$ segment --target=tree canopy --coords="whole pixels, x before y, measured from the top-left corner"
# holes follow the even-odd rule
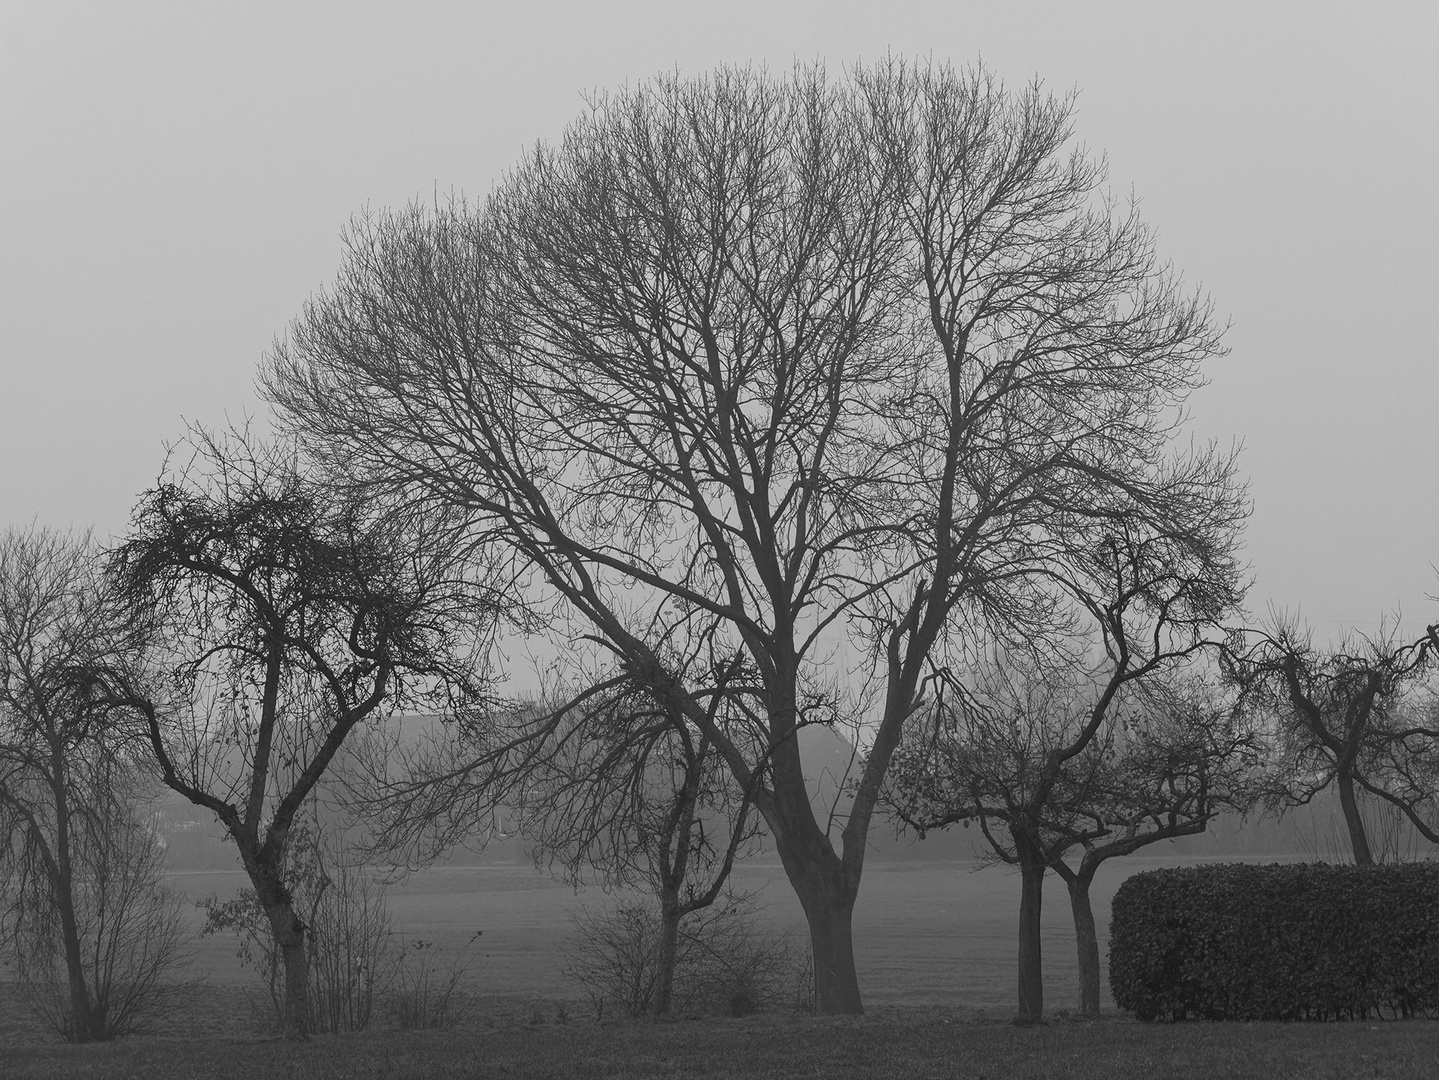
[[[1209,446],[1176,450],[1185,399],[1222,343],[1208,303],[1159,260],[1137,209],[1106,194],[1103,163],[1072,141],[1072,101],[1031,86],[1010,92],[987,73],[891,60],[832,79],[818,66],[776,77],[754,69],[724,69],[700,78],[664,77],[594,101],[557,146],[535,148],[486,200],[366,215],[351,226],[343,268],[279,341],[262,379],[286,424],[354,490],[463,514],[469,539],[508,551],[511,587],[554,614],[556,633],[594,638],[658,704],[705,735],[762,817],[810,922],[821,1009],[860,1010],[849,925],[877,795],[906,720],[924,706],[928,686],[978,637],[1023,642],[1066,633],[1100,607],[1118,548],[1143,547],[1149,578],[1188,585],[1136,595],[1178,631],[1217,619],[1241,594],[1235,548],[1247,507],[1232,455]],[[837,836],[813,814],[795,733],[804,724],[857,723],[868,753]],[[665,655],[695,655],[700,646],[742,659],[746,676],[724,690],[741,709],[707,710],[714,688],[666,664]],[[835,641],[852,644],[858,672],[834,671]]]

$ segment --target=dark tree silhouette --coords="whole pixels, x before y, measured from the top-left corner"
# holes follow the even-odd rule
[[[1048,633],[1056,578],[1092,574],[1096,546],[1130,526],[1168,535],[1215,579],[1234,575],[1233,546],[1245,509],[1231,456],[1204,449],[1175,457],[1170,443],[1203,361],[1221,348],[1208,307],[1159,262],[1138,213],[1102,195],[1103,165],[1071,143],[1071,103],[1031,88],[1008,93],[987,74],[890,61],[834,82],[812,67],[784,79],[729,68],[697,80],[666,78],[596,101],[556,148],[536,149],[481,207],[416,208],[357,220],[335,286],[311,300],[262,377],[285,422],[358,492],[391,492],[468,515],[471,535],[505,545],[517,581],[611,651],[629,677],[709,739],[739,788],[752,796],[808,919],[822,1011],[860,1012],[851,925],[876,798],[907,718],[924,707],[925,681],[976,633]],[[831,830],[812,809],[796,728],[861,718],[868,752],[847,815]],[[745,657],[746,685],[730,688],[764,733],[749,741],[706,713],[713,688],[672,669],[655,642],[688,656],[696,640]],[[869,658],[873,691],[836,683],[828,664],[838,635]]]
[[[1435,804],[1434,766],[1439,757],[1439,726],[1414,715],[1422,700],[1415,695],[1433,667],[1433,642],[1429,634],[1411,643],[1399,643],[1383,633],[1374,639],[1347,640],[1330,650],[1316,648],[1309,633],[1292,620],[1280,620],[1266,629],[1236,631],[1225,653],[1226,672],[1239,691],[1245,707],[1269,720],[1274,744],[1266,797],[1272,808],[1303,805],[1332,784],[1336,788],[1356,865],[1372,865],[1375,859],[1360,805],[1363,791],[1400,809],[1429,841],[1439,842],[1433,828]]]
[[[242,435],[217,440],[200,433],[193,442],[194,458],[181,469],[169,469],[135,509],[130,533],[113,555],[112,578],[129,604],[162,630],[153,676],[147,682],[107,672],[109,702],[139,715],[141,738],[170,788],[215,813],[234,842],[282,956],[285,975],[285,1031],[302,1038],[312,1030],[307,995],[306,927],[284,874],[284,855],[297,811],[314,792],[345,740],[367,719],[401,706],[464,705],[478,690],[476,637],[495,607],[491,598],[458,576],[459,561],[450,534],[412,519],[377,516],[311,478],[294,451],[281,445],[255,447]]]
[[[921,831],[975,821],[997,857],[1021,870],[1018,966],[1018,1020],[1037,1024],[1043,1016],[1040,916],[1044,873],[1058,867],[1070,888],[1081,961],[1082,1004],[1098,1009],[1098,962],[1087,889],[1100,860],[1149,843],[1167,828],[1199,832],[1215,810],[1209,783],[1231,742],[1221,731],[1195,732],[1182,725],[1141,721],[1145,684],[1169,678],[1204,648],[1205,611],[1213,615],[1233,601],[1227,580],[1194,576],[1163,536],[1110,544],[1111,588],[1107,602],[1076,592],[1089,623],[1074,621],[1074,638],[1035,641],[1020,649],[1001,649],[949,674],[927,724],[910,726],[884,796],[903,822]],[[1077,847],[1086,849],[1079,870],[1071,875],[1063,857]]]

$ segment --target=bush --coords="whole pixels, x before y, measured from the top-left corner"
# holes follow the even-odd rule
[[[1439,864],[1413,863],[1367,867],[1314,864],[1268,865],[1226,864],[1151,871],[1128,878],[1114,896],[1111,930],[1110,977],[1114,1002],[1146,1022],[1159,1017],[1249,1020],[1318,1020],[1427,1013],[1439,1006]]]
[[[77,1016],[66,963],[59,913],[52,895],[53,877],[21,871],[0,886],[0,950],[14,966],[21,999],[41,1023],[66,1040],[107,1039],[150,1031],[196,984],[180,976],[191,960],[181,898],[164,884],[164,854],[154,835],[129,808],[111,807],[108,812],[72,819],[70,892],[88,996],[88,1017]]]
[[[477,931],[464,946],[446,960],[441,960],[433,941],[417,940],[409,944],[398,967],[391,992],[387,996],[389,1013],[395,1026],[403,1030],[449,1029],[455,1026],[471,1006],[470,994],[459,986],[468,972],[472,949],[483,931]]]
[[[681,1014],[716,1012],[739,1016],[770,1008],[793,997],[799,958],[786,935],[774,934],[758,922],[751,897],[729,897],[725,902],[686,915],[680,925],[671,1010]],[[582,986],[601,1019],[607,1011],[637,1018],[653,1011],[659,980],[661,919],[654,899],[635,899],[596,912],[585,910],[575,917],[575,932],[567,948],[565,973]]]

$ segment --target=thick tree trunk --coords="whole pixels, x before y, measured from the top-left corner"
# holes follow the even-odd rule
[[[1352,776],[1342,767],[1337,776],[1337,782],[1341,805],[1350,837],[1355,865],[1362,866],[1373,865],[1374,861],[1356,797]]]
[[[1022,1025],[1041,1023],[1043,1018],[1043,999],[1040,921],[1043,882],[1046,866],[1037,848],[1016,835],[1015,839],[1021,874],[1021,894],[1018,951],[1018,1013],[1016,1022]]]
[[[862,1014],[863,1010],[853,952],[852,917],[862,866],[864,837],[862,829],[857,836],[845,835],[846,853],[853,842],[859,857],[848,861],[837,854],[828,836],[815,819],[794,738],[775,746],[772,758],[774,778],[774,807],[767,814],[780,860],[806,915],[812,946],[817,1011],[825,1015]]]
[[[800,899],[808,920],[812,946],[817,1010],[823,1015],[863,1014],[853,951],[852,930],[853,898],[835,895],[825,890],[816,889],[800,893]]]
[[[284,973],[285,996],[282,1020],[284,1037],[294,1039],[307,1039],[313,1030],[309,1006],[309,959],[304,926],[293,910],[293,906],[287,902],[267,906],[266,910],[281,956]]]
[[[1079,872],[1066,882],[1069,892],[1076,937],[1079,977],[1079,1015],[1087,1017],[1097,1017],[1100,1012],[1100,963],[1098,941],[1089,890],[1093,877],[1093,869],[1082,865]]]
[[[776,847],[789,879],[806,915],[812,945],[816,1006],[820,1013],[830,1015],[863,1013],[854,959],[852,936],[852,914],[856,890],[847,886],[843,863],[832,851],[806,850],[796,851],[793,845],[777,840]]]
[[[658,958],[657,981],[653,1012],[656,1017],[669,1016],[672,1007],[674,978],[678,952],[678,936],[681,917],[678,889],[671,892],[667,888],[661,898],[661,934]]]

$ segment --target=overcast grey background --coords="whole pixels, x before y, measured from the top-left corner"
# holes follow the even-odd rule
[[[723,62],[759,62],[776,69],[822,57],[834,69],[891,52],[986,64],[1013,86],[1039,75],[1054,90],[1079,89],[1078,133],[1109,158],[1113,188],[1138,193],[1164,253],[1232,319],[1231,354],[1211,367],[1211,384],[1193,401],[1197,435],[1241,442],[1255,506],[1246,549],[1256,577],[1249,607],[1300,610],[1326,639],[1349,627],[1372,633],[1382,615],[1402,607],[1406,630],[1439,617],[1439,482],[1439,358],[1434,341],[1439,240],[1439,5],[1079,4],[758,2],[726,3],[65,3],[0,0],[0,512],[5,524],[46,523],[116,534],[187,419],[213,424],[262,410],[252,390],[256,360],[339,263],[339,230],[354,211],[456,190],[483,196],[530,142],[557,138],[588,92],[674,69],[693,74]]]

